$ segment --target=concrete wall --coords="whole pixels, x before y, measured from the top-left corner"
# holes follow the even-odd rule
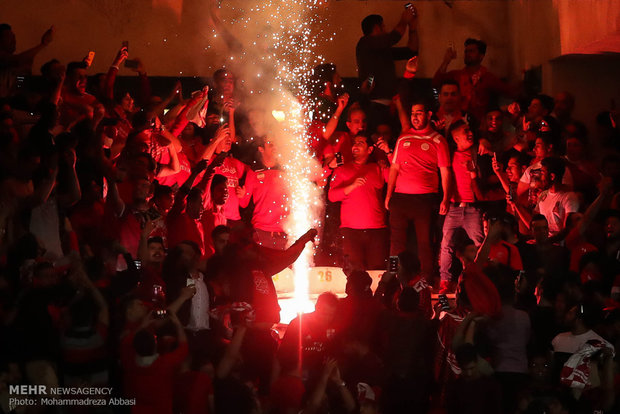
[[[18,41],[18,51],[39,42],[42,33],[52,24],[56,25],[57,35],[53,44],[39,55],[35,62],[35,69],[53,56],[64,62],[81,59],[90,49],[97,52],[93,71],[105,71],[122,40],[130,40],[130,53],[143,59],[152,75],[173,76],[206,75],[226,61],[227,53],[220,39],[214,38],[207,20],[208,12],[204,0],[3,0],[3,19],[14,27]],[[459,56],[453,67],[462,66],[462,43],[468,36],[486,39],[489,45],[486,63],[492,70],[503,76],[510,75],[511,71],[508,2],[501,0],[459,1],[450,9],[441,1],[415,1],[420,13],[421,60],[420,76],[431,76],[441,60],[449,41],[457,43]],[[361,34],[360,22],[367,15],[373,13],[383,14],[388,28],[395,25],[406,1],[377,0],[373,1],[347,0],[338,1],[332,0],[325,5],[323,11],[329,25],[336,33],[335,40],[319,47],[318,52],[337,64],[343,76],[356,76],[355,57],[355,45]],[[225,0],[222,15],[228,18],[239,17],[239,7],[247,7],[255,0]],[[238,24],[234,29],[238,36],[244,32]]]

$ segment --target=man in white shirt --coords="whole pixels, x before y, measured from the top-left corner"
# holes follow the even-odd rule
[[[538,197],[534,212],[542,214],[547,220],[549,228],[549,235],[551,236],[556,234],[564,228],[567,216],[571,213],[579,211],[579,201],[577,196],[574,192],[568,191],[562,182],[566,168],[563,159],[556,157],[549,157],[541,160],[541,168],[540,177],[543,190]],[[532,212],[528,210],[522,205],[511,200],[507,200],[516,211],[521,221],[530,229],[531,224]]]
[[[567,191],[562,182],[566,168],[563,160],[559,158],[549,157],[541,161],[541,179],[544,190],[539,196],[535,210],[546,217],[549,225],[549,231],[551,235],[556,234],[564,228],[566,217],[573,212],[578,212],[579,208],[579,201],[577,195],[571,191]]]
[[[574,307],[569,311],[566,317],[571,326],[571,331],[560,333],[552,340],[553,351],[557,353],[562,353],[573,354],[579,350],[588,340],[597,340],[603,342],[608,348],[614,349],[612,345],[591,329],[597,322],[599,312],[591,306],[581,304]]]

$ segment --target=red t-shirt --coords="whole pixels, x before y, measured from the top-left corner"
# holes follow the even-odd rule
[[[224,213],[228,221],[229,220],[240,220],[241,218],[239,211],[239,200],[237,196],[236,189],[239,185],[239,181],[249,169],[247,165],[231,156],[227,156],[221,166],[215,167],[215,174],[219,174],[227,177],[228,198],[224,207]]]
[[[468,150],[463,152],[456,151],[453,156],[452,165],[454,174],[455,190],[453,193],[452,202],[474,202],[475,198],[472,185],[473,183],[468,167],[473,161],[472,151]]]
[[[341,153],[343,158],[343,162],[347,163],[352,161],[352,139],[351,134],[347,131],[336,131],[330,138],[327,144],[323,150],[324,157],[338,153]]]
[[[181,242],[187,240],[195,242],[200,247],[202,255],[204,254],[203,235],[203,228],[200,220],[196,220],[189,217],[185,211],[177,215],[174,211],[171,211],[166,218],[166,226],[168,230],[168,247],[173,248]]]
[[[288,214],[287,210],[288,202],[288,193],[286,183],[282,177],[282,172],[277,169],[263,169],[256,171],[249,171],[246,180],[246,196],[240,200],[240,206],[245,208],[249,203],[251,197],[255,205],[252,220],[252,224],[255,229],[272,232],[284,232],[283,224]]]
[[[450,157],[448,145],[445,138],[427,126],[427,129],[420,131],[410,130],[399,137],[394,153],[393,163],[400,166],[396,182],[395,192],[406,194],[422,194],[437,193],[439,189],[439,180],[438,167],[450,167]]]
[[[353,163],[348,163],[335,170],[328,195],[330,201],[335,202],[341,201],[341,227],[356,229],[370,229],[385,228],[385,211],[382,199],[382,191],[385,181],[386,172],[376,163],[359,164]],[[361,177],[366,178],[366,184],[355,189],[346,196],[344,192],[345,188]]]
[[[178,187],[182,186],[191,174],[191,166],[189,161],[185,153],[181,151],[177,153],[180,165],[180,171],[174,174],[163,177],[157,177],[158,182],[162,185],[171,186],[177,185]],[[170,156],[168,152],[163,155],[162,164],[167,165],[170,161]]]
[[[215,207],[204,209],[200,222],[202,226],[204,249],[204,257],[207,258],[211,257],[215,252],[211,235],[214,228],[220,225],[227,225],[227,220],[223,212],[223,209],[219,209]]]
[[[497,262],[507,266],[514,270],[523,270],[523,266],[522,261],[518,248],[514,245],[505,241],[501,240],[500,242],[491,246],[488,260]]]
[[[178,376],[175,383],[175,412],[186,414],[209,414],[209,397],[214,394],[212,381],[209,375],[200,371],[187,371]]]
[[[188,346],[186,342],[181,342],[175,350],[169,353],[161,354],[150,366],[138,366],[136,359],[136,355],[133,348],[133,341],[134,333],[126,335],[121,344],[121,361],[124,372],[125,395],[130,398],[136,398],[136,405],[132,407],[132,414],[173,414],[173,395],[175,372],[188,354]]]

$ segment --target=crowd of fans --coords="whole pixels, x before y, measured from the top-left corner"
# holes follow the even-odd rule
[[[0,24],[0,412],[14,412],[257,413],[441,413],[618,413],[618,371],[613,347],[620,342],[620,130],[617,112],[600,112],[591,131],[573,117],[574,97],[568,92],[526,97],[521,86],[504,82],[482,65],[487,45],[477,38],[464,41],[464,68],[447,70],[458,54],[451,44],[430,85],[415,77],[419,58],[416,9],[408,6],[393,31],[386,30],[381,16],[371,14],[362,21],[363,36],[356,47],[359,81],[346,89],[333,63],[314,68],[314,100],[307,148],[323,167],[323,176],[313,178],[323,190],[329,213],[321,233],[328,250],[343,251],[337,259],[347,276],[345,299],[328,292],[319,296],[315,311],[291,321],[282,338],[276,330],[280,311],[272,276],[291,265],[318,233],[313,228],[293,243],[285,233],[288,193],[280,168],[278,145],[273,141],[271,111],[239,89],[233,70],[217,69],[208,85],[186,97],[179,82],[168,95],[154,96],[144,64],[122,45],[106,74],[88,74],[92,56],[72,62],[48,61],[40,69],[40,76],[31,76],[33,59],[44,48],[53,47],[54,28],[45,32],[39,45],[18,54],[11,26]],[[9,386],[19,384],[73,387],[112,387],[114,396],[131,401],[130,407],[27,407],[8,404]],[[123,64],[136,73],[134,95],[114,84]],[[390,264],[373,293],[368,269],[384,269]],[[397,75],[394,60],[407,60],[405,72]],[[406,47],[393,47],[406,36]]]

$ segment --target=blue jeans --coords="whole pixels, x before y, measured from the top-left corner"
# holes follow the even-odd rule
[[[478,246],[483,243],[484,237],[482,222],[482,212],[476,207],[469,205],[462,207],[455,203],[452,203],[443,225],[443,234],[440,251],[440,276],[442,281],[449,281],[453,278],[450,270],[452,263],[455,245],[453,239],[454,234],[457,229],[462,228],[465,230],[469,238]]]

